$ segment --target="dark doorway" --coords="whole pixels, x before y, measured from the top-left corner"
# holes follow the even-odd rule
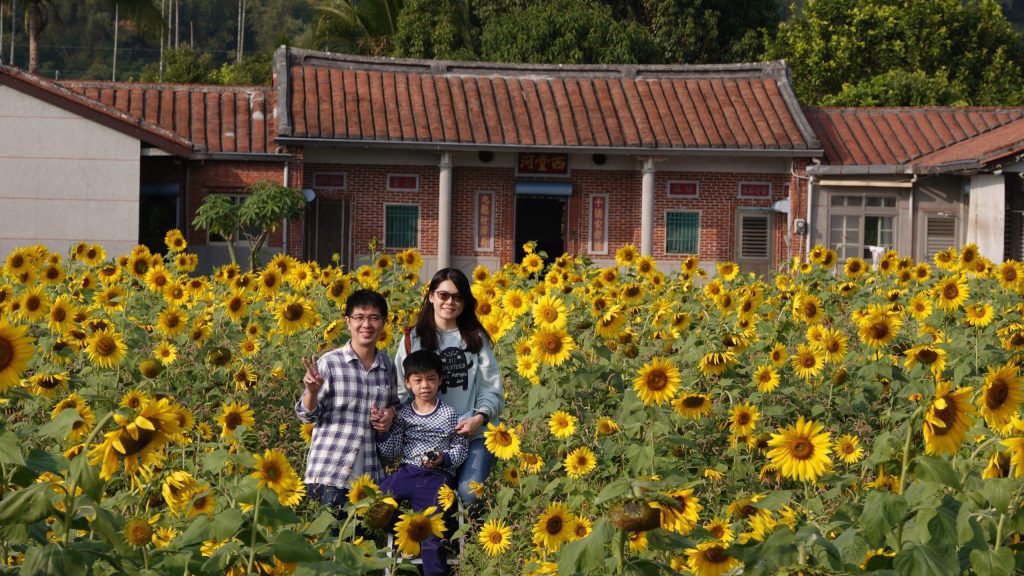
[[[171,230],[179,227],[178,218],[178,195],[179,187],[177,182],[154,182],[141,184],[140,189],[139,220],[139,243],[148,247],[154,253],[165,253],[167,249],[164,240],[166,233]],[[181,231],[187,233],[187,229]]]
[[[317,261],[321,265],[339,265],[347,268],[350,264],[349,243],[350,245],[349,204],[347,199],[325,198],[318,198],[307,205],[304,234],[305,259]],[[334,262],[335,253],[340,258]]]
[[[550,260],[559,256],[565,252],[567,198],[540,196],[516,196],[516,228],[515,233],[516,261],[520,261],[524,255],[522,245],[531,240],[537,242],[537,250],[546,252]]]

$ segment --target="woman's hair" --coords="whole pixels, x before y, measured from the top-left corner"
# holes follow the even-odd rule
[[[484,339],[491,343],[490,336],[477,317],[476,313],[477,301],[471,291],[469,281],[463,272],[455,268],[444,268],[435,273],[428,286],[429,292],[424,298],[415,326],[416,335],[420,340],[422,348],[428,350],[436,350],[439,344],[438,331],[435,321],[433,305],[429,298],[429,293],[434,291],[444,280],[450,280],[455,286],[458,293],[463,299],[464,306],[462,312],[456,317],[456,324],[470,352],[477,353],[483,348]]]

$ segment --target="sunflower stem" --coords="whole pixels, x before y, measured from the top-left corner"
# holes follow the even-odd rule
[[[65,495],[65,527],[64,541],[65,545],[70,544],[71,526],[71,521],[74,513],[73,504],[78,482],[77,476],[72,477],[68,492]],[[78,454],[77,457],[88,457],[85,453],[95,436],[114,415],[114,410],[110,410],[93,429],[83,443],[82,453]]]
[[[623,529],[618,529],[617,542],[615,553],[617,564],[617,573],[621,576],[625,573],[625,552],[628,539],[627,532]]]
[[[250,542],[250,553],[247,566],[247,574],[252,572],[256,551],[255,545],[258,528],[258,518],[260,509],[261,497],[261,492],[258,488],[256,492],[252,531]]]
[[[901,472],[897,494],[903,494],[907,475],[910,463],[910,453],[913,435],[914,425],[916,418],[922,413],[924,406],[919,406],[915,411],[907,423],[907,429],[904,442]],[[896,551],[899,552],[902,548],[902,537],[904,525],[902,518],[897,528],[896,545]]]
[[[998,552],[1000,548],[1002,539],[1002,534],[1004,525],[1006,518],[1006,514],[1001,512],[997,528],[994,545],[994,551]]]

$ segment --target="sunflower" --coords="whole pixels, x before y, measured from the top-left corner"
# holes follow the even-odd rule
[[[259,292],[263,297],[271,296],[277,293],[280,288],[283,281],[281,272],[274,268],[268,265],[266,269],[258,275],[257,282]]]
[[[538,255],[534,253],[529,253],[524,256],[520,264],[521,271],[524,276],[529,276],[538,273],[543,269],[544,265],[543,259]]]
[[[965,323],[969,326],[978,328],[982,328],[989,325],[992,321],[994,317],[994,310],[991,304],[986,303],[978,305],[970,305],[965,307]]]
[[[486,448],[499,459],[508,460],[517,456],[520,452],[520,440],[515,430],[508,429],[504,421],[497,426],[492,423],[488,423],[488,431],[484,433]]]
[[[934,377],[939,378],[945,367],[947,353],[945,349],[931,344],[923,344],[906,350],[903,354],[907,357],[904,363],[905,368],[909,371],[919,363],[929,369]]]
[[[302,482],[288,461],[284,453],[279,450],[271,449],[265,451],[264,455],[254,454],[255,461],[254,470],[250,475],[258,480],[258,488],[268,487],[276,493],[283,502],[282,496],[286,495],[294,489],[295,485]]]
[[[921,292],[912,297],[908,304],[908,308],[911,315],[916,321],[923,322],[931,315],[933,308],[930,296],[927,292]]]
[[[124,359],[127,352],[127,347],[119,334],[112,330],[105,328],[94,333],[88,337],[86,350],[92,363],[103,368],[111,368],[117,365]]]
[[[595,436],[602,436],[611,435],[621,430],[621,427],[610,417],[605,416],[600,418],[599,418],[595,426]]]
[[[148,270],[145,276],[145,282],[148,289],[154,292],[161,293],[170,285],[175,282],[173,275],[165,268],[161,266],[154,266]]]
[[[497,519],[489,519],[481,528],[478,535],[478,540],[487,555],[491,557],[496,557],[508,550],[512,546],[511,537],[512,531],[511,527],[501,520]]]
[[[125,474],[132,477],[133,484],[137,482],[137,474],[147,479],[151,472],[151,467],[162,460],[160,453],[162,449],[180,429],[177,411],[166,397],[146,403],[132,418],[118,414],[113,415],[119,427],[105,434],[104,441],[89,451],[90,464],[102,463],[100,476],[105,479],[109,479],[122,463]]]
[[[603,338],[613,338],[620,333],[627,320],[625,311],[621,305],[614,305],[609,307],[598,319],[595,326],[596,333]]]
[[[556,411],[550,417],[548,423],[551,434],[557,438],[564,439],[569,437],[576,431],[576,426],[577,418],[563,411]]]
[[[794,316],[800,319],[811,326],[822,321],[824,317],[824,313],[820,299],[813,295],[805,294],[798,294],[793,301],[793,308]]]
[[[970,291],[966,281],[963,276],[956,275],[944,278],[939,281],[933,289],[934,296],[937,300],[938,306],[943,309],[949,311],[955,311],[969,297]]]
[[[178,229],[170,229],[165,235],[164,242],[170,252],[181,252],[187,248],[187,243],[182,232]]]
[[[518,318],[524,314],[530,307],[528,294],[522,290],[518,289],[511,289],[504,293],[501,300],[505,312],[512,318]]]
[[[159,514],[149,519],[142,517],[137,517],[129,519],[125,524],[124,531],[125,542],[135,548],[142,548],[152,543],[154,532],[152,525],[159,517]]]
[[[40,320],[45,317],[50,307],[50,302],[48,297],[41,287],[36,286],[25,290],[20,299],[20,306],[17,312],[17,317],[30,322],[35,322]]]
[[[1000,285],[1006,290],[1018,290],[1024,277],[1024,266],[1019,262],[1011,260],[1006,260],[999,265],[996,269],[995,276]]]
[[[699,362],[698,367],[700,371],[704,376],[721,375],[730,366],[736,362],[735,355],[730,351],[722,352],[710,352],[703,355]]]
[[[240,426],[244,426],[251,429],[255,423],[254,414],[248,404],[233,403],[229,404],[222,404],[222,413],[216,417],[216,421],[220,423],[222,427],[221,436],[224,437],[234,436],[236,429]]]
[[[234,292],[223,304],[227,316],[233,323],[239,323],[248,314],[248,300],[243,292]]]
[[[562,329],[539,329],[532,335],[532,347],[537,358],[541,363],[553,366],[558,366],[565,362],[575,348],[575,343],[572,337]]]
[[[28,367],[29,360],[33,357],[35,351],[32,338],[25,336],[28,326],[11,326],[5,318],[0,317],[0,394],[5,394],[9,389],[19,385],[21,373]]]
[[[417,271],[423,266],[423,260],[419,252],[413,248],[409,248],[395,256],[402,268],[408,271]]]
[[[780,367],[785,364],[788,357],[788,353],[786,345],[780,342],[778,342],[773,344],[769,352],[769,358],[773,366]]]
[[[679,370],[669,360],[661,358],[655,358],[650,362],[644,365],[639,371],[638,375],[633,381],[634,389],[645,405],[659,405],[673,398],[681,382]]]
[[[682,416],[695,420],[711,414],[713,406],[711,397],[709,395],[695,392],[683,392],[676,397],[672,404],[674,411]]]
[[[533,528],[533,544],[550,552],[557,552],[563,543],[573,538],[575,533],[575,517],[564,503],[558,502],[551,502],[539,517]]]
[[[768,393],[774,390],[779,385],[780,379],[778,372],[771,364],[765,364],[757,368],[752,375],[752,379],[758,390],[763,393]]]
[[[689,533],[696,525],[703,507],[695,495],[693,489],[677,489],[665,493],[664,496],[668,498],[671,504],[656,500],[652,501],[647,505],[660,510],[661,515],[660,524],[663,529],[685,535]]]
[[[926,454],[952,454],[958,451],[966,439],[967,430],[974,424],[975,408],[970,402],[973,387],[962,387],[950,392],[951,383],[947,381],[937,384],[934,396],[925,414],[923,429]]]
[[[544,464],[543,458],[537,454],[524,452],[520,454],[520,458],[519,469],[528,474],[536,474],[543,468]]]
[[[314,311],[312,302],[300,296],[294,295],[284,300],[277,308],[276,315],[280,329],[285,335],[291,335],[301,330],[309,329],[319,322],[318,314]]]
[[[58,334],[70,329],[73,325],[73,319],[77,311],[69,295],[63,294],[56,298],[50,307],[47,317],[48,323],[48,327],[52,333]]]
[[[161,341],[154,350],[153,354],[164,366],[168,366],[173,363],[174,363],[177,358],[177,348],[171,343],[167,341]]]
[[[195,489],[190,495],[189,502],[186,509],[187,517],[192,518],[201,515],[213,516],[217,507],[217,501],[215,495],[208,484],[203,484]]]
[[[1009,422],[1019,411],[1024,400],[1024,381],[1018,373],[1019,367],[1012,363],[1008,363],[998,368],[988,367],[981,396],[978,400],[980,411],[986,422],[991,428],[999,428]]]
[[[644,299],[645,293],[643,286],[640,283],[631,282],[621,285],[618,296],[619,300],[625,305],[630,306],[638,304]]]
[[[433,535],[438,538],[442,538],[446,529],[442,512],[437,511],[436,507],[432,506],[420,512],[402,514],[399,521],[395,526],[396,541],[399,549],[403,554],[419,555],[421,543]]]
[[[878,308],[867,312],[864,318],[858,324],[858,334],[864,343],[873,348],[880,348],[888,344],[898,333],[902,323],[897,317]]]
[[[1024,437],[1016,437],[1002,440],[1001,443],[1007,448],[1010,453],[1010,460],[1014,471],[1014,477],[1019,478],[1024,477]]]
[[[749,435],[754,433],[760,414],[756,406],[748,402],[741,404],[737,404],[730,409],[729,427],[733,434],[740,435]]]
[[[988,462],[981,475],[982,479],[997,478],[1006,478],[1010,476],[1012,455],[1009,451],[997,450],[990,457]]]
[[[719,541],[699,543],[696,548],[690,548],[686,550],[687,560],[687,568],[697,576],[720,576],[731,571],[740,564],[739,560],[728,555],[728,545]]]
[[[869,270],[869,268],[863,259],[858,257],[851,257],[844,263],[844,274],[850,278],[858,278]]]
[[[535,327],[542,329],[557,330],[566,328],[567,323],[567,317],[566,308],[562,300],[556,296],[549,295],[545,295],[535,301],[532,306],[531,310]]]
[[[157,316],[156,329],[167,337],[172,338],[184,332],[188,325],[188,321],[186,313],[177,307],[172,305],[161,311]]]
[[[252,365],[247,364],[243,364],[233,373],[232,378],[235,385],[235,389],[240,391],[251,390],[255,385],[258,380],[258,374],[256,370]]]
[[[133,411],[137,411],[142,408],[143,405],[151,401],[152,399],[146,392],[137,390],[129,390],[121,397],[120,405]]]
[[[617,265],[626,267],[633,266],[637,261],[640,255],[635,245],[631,244],[625,244],[616,251],[615,257]]]
[[[369,474],[363,474],[351,481],[347,495],[348,500],[350,504],[355,504],[366,498],[370,497],[370,491],[374,492],[378,491],[378,486],[373,480]]]
[[[825,351],[820,347],[807,344],[798,344],[796,353],[792,356],[791,360],[795,373],[805,380],[807,380],[819,374],[824,367],[825,363]]]
[[[859,439],[856,435],[845,434],[837,439],[835,445],[835,450],[837,457],[845,463],[849,464],[853,464],[862,459],[864,455],[864,451],[859,445]]]
[[[596,456],[588,447],[580,447],[568,454],[565,458],[564,465],[567,475],[571,478],[577,479],[586,475],[592,471],[596,465]]]
[[[825,352],[825,361],[831,363],[839,363],[845,358],[848,346],[848,338],[840,331],[832,327],[824,329],[820,342],[820,348]]]
[[[66,390],[69,379],[67,372],[56,373],[44,372],[37,372],[30,377],[27,382],[30,392],[35,395],[50,398],[62,393]]]
[[[814,482],[831,467],[832,462],[829,456],[831,449],[830,433],[823,431],[823,426],[813,421],[805,421],[801,415],[794,426],[780,429],[778,434],[772,434],[768,444],[772,449],[766,454],[776,468],[786,477],[803,481]]]

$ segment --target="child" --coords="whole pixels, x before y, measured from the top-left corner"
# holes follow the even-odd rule
[[[468,451],[468,439],[455,433],[460,416],[453,407],[436,397],[441,382],[442,362],[435,352],[427,350],[419,350],[407,356],[403,361],[404,381],[412,400],[398,409],[390,431],[378,434],[378,447],[385,462],[399,461],[399,467],[380,484],[380,490],[389,492],[398,500],[408,500],[414,510],[421,511],[431,506],[438,506],[438,491],[444,485],[451,485],[459,467],[465,459]],[[432,535],[420,545],[425,576],[446,575],[448,571],[446,550],[440,539]]]

